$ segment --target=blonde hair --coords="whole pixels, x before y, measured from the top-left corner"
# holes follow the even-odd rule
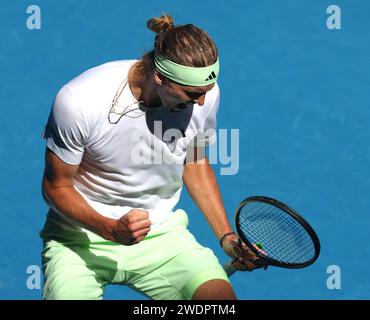
[[[172,17],[172,16],[165,14],[159,17],[153,18],[147,21],[147,25],[148,29],[158,34],[169,30],[174,27],[174,21]]]

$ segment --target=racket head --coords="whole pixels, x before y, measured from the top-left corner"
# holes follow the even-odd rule
[[[267,264],[283,268],[296,269],[307,267],[315,262],[319,256],[320,252],[320,241],[315,231],[305,219],[294,210],[285,204],[275,199],[264,196],[254,196],[246,198],[242,201],[237,209],[235,216],[235,227],[239,237],[251,250],[255,254],[260,258],[264,260]],[[252,231],[253,225],[252,220],[258,221],[256,229],[263,229],[264,223],[265,225],[268,217],[270,221],[268,232]],[[285,240],[279,239],[278,234],[283,232],[291,234]],[[286,241],[293,241],[299,244],[295,246],[290,244]],[[269,215],[262,212],[267,209],[271,209]],[[250,210],[255,203],[254,211],[247,212],[246,209]],[[308,251],[302,256],[301,250]],[[288,246],[280,248],[278,245],[284,245]],[[273,244],[272,241],[276,243],[281,242],[277,245]],[[301,255],[299,258],[292,255]],[[275,211],[275,217],[271,212]],[[263,205],[259,208],[258,212],[258,205]],[[289,251],[292,251],[291,256],[290,255]]]

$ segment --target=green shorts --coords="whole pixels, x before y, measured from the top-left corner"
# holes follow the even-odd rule
[[[188,216],[182,209],[175,211],[169,220],[150,231],[144,240],[135,245],[127,246],[108,241],[91,232],[83,232],[76,230],[64,230],[59,224],[49,218],[40,234],[44,242],[44,248],[42,255],[44,278],[44,288],[43,295],[45,299],[79,299],[83,300],[102,299],[105,286],[109,284],[119,284],[128,286],[152,299],[170,300],[177,299],[185,300],[191,299],[196,289],[205,282],[214,279],[222,279],[229,282],[228,278],[213,251],[200,245],[187,228],[188,224]]]

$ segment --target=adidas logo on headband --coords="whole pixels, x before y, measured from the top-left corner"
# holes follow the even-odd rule
[[[209,81],[215,79],[216,77],[216,75],[213,70],[212,73],[207,77],[209,78],[205,79],[205,81]]]

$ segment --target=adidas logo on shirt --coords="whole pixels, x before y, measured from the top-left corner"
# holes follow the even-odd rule
[[[204,80],[207,81],[212,80],[216,78],[216,74],[212,71],[212,72],[208,77],[208,78]]]

